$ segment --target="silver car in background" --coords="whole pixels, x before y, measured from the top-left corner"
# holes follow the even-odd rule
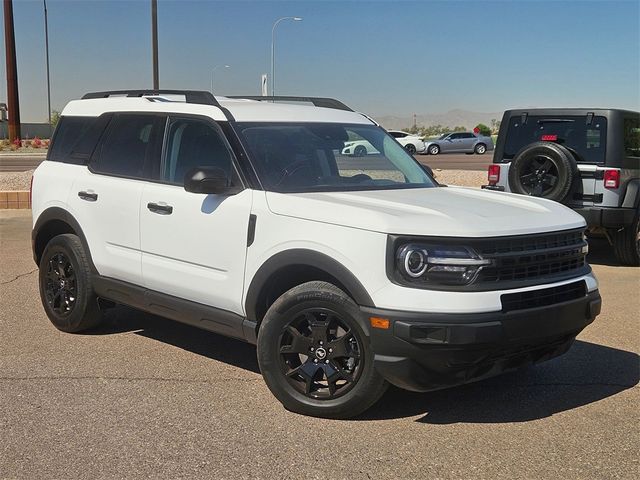
[[[471,132],[456,132],[452,133],[445,133],[435,140],[425,140],[426,150],[429,155],[436,155],[440,153],[454,153],[483,154],[494,149],[493,141],[491,137],[481,135],[477,135]]]

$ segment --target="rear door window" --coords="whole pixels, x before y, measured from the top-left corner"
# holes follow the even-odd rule
[[[102,141],[94,154],[91,164],[92,169],[96,172],[110,175],[155,180],[159,178],[160,160],[159,162],[163,134],[166,117],[158,115],[142,114],[116,114],[111,121]]]
[[[605,159],[607,121],[605,117],[599,116],[593,117],[591,123],[587,125],[587,116],[550,116],[527,116],[525,123],[520,116],[510,118],[504,149],[504,158],[513,159],[521,149],[535,142],[542,141],[549,141],[565,146],[574,154],[578,163],[603,163]]]

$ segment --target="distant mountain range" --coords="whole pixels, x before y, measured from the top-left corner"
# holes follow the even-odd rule
[[[491,126],[491,119],[501,120],[503,112],[487,113],[466,111],[464,110],[456,109],[444,113],[440,113],[416,115],[416,123],[419,127],[424,126],[440,125],[452,127],[459,126],[463,126],[470,130],[480,123]],[[387,129],[399,129],[411,127],[414,122],[413,116],[406,117],[394,116],[379,116],[373,118]]]

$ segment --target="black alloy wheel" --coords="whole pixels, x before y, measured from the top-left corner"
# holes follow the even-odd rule
[[[44,287],[45,299],[53,312],[62,317],[69,315],[75,306],[77,295],[77,287],[75,271],[70,261],[64,253],[60,252],[56,252],[47,262],[47,267],[46,278]]]
[[[363,412],[377,401],[389,385],[376,370],[374,364],[374,353],[371,346],[369,328],[363,320],[361,310],[348,295],[335,285],[321,281],[310,281],[296,286],[285,292],[272,303],[258,327],[257,353],[260,370],[270,391],[288,410],[306,415],[328,418],[350,418]]]
[[[520,181],[524,189],[526,194],[534,196],[542,197],[555,187],[558,181],[559,174],[558,169],[552,158],[546,155],[539,155],[530,158],[528,162],[524,164],[520,173]]]
[[[579,175],[574,154],[564,146],[551,142],[535,142],[525,147],[516,155],[511,163],[508,174],[508,181],[510,189],[514,193],[540,197],[561,202],[568,197],[573,189],[573,185],[579,181]]]
[[[319,399],[332,399],[345,394],[354,386],[360,376],[361,348],[357,338],[350,329],[340,318],[338,313],[327,309],[304,309],[290,321],[279,341],[281,368],[289,383],[297,390],[310,398]]]
[[[417,151],[415,146],[412,144],[407,144],[405,147],[406,150],[409,154],[414,155],[416,152]]]
[[[74,333],[84,331],[95,327],[100,324],[103,319],[92,284],[92,269],[88,254],[78,236],[71,234],[62,234],[52,238],[47,244],[41,257],[39,267],[39,285],[41,301],[46,314],[53,325],[58,329],[65,332]]]

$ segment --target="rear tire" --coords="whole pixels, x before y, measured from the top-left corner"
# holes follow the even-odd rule
[[[41,258],[39,268],[39,286],[41,300],[45,311],[49,319],[56,328],[64,332],[73,333],[79,332],[93,328],[100,324],[103,318],[92,286],[90,265],[87,255],[79,238],[72,234],[62,234],[51,239],[46,246]]]
[[[514,158],[508,171],[508,181],[511,192],[521,194],[541,197],[560,202],[564,200],[572,190],[573,184],[579,176],[575,160],[572,154],[566,147],[550,142],[535,142],[523,148]]]
[[[613,241],[614,251],[617,258],[623,265],[634,266],[640,266],[640,211],[632,224],[625,227],[619,231],[611,231],[611,237]]]
[[[358,320],[360,313],[358,306],[341,290],[328,282],[312,281],[292,288],[275,301],[266,314],[259,329],[257,346],[258,362],[267,386],[286,409],[300,414],[328,418],[350,418],[363,412],[376,402],[387,388],[387,383],[374,369],[372,352],[368,338]]]

